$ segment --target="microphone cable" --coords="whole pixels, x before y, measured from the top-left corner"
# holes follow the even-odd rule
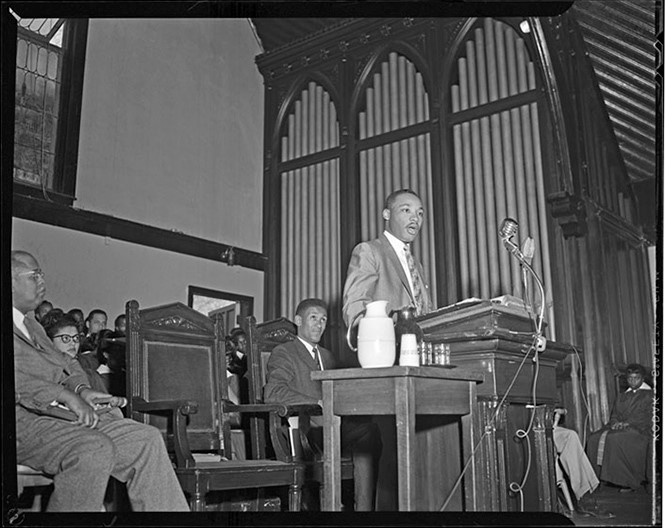
[[[490,427],[495,424],[497,418],[503,404],[508,396],[518,377],[525,363],[532,351],[537,359],[537,350],[536,341],[534,340],[521,361],[503,396],[496,406],[493,414],[488,423],[484,427],[484,431],[473,448],[459,475],[455,481],[447,497],[438,511],[444,511],[451,500],[470,464],[474,459],[475,455],[483,441],[490,431]],[[535,398],[535,383],[533,383],[532,393]],[[523,499],[520,504],[523,511]],[[529,456],[530,454],[530,445],[529,447]],[[529,457],[529,465],[530,463],[530,455]]]

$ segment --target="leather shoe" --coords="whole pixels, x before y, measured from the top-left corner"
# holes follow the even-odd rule
[[[608,519],[616,517],[612,512],[607,511],[601,508],[595,500],[595,499],[585,497],[579,501],[576,510],[576,512],[582,515],[589,516],[587,515],[593,516],[600,519]]]

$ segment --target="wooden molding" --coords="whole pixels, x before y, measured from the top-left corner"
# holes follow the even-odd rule
[[[263,254],[192,236],[95,212],[81,210],[71,206],[13,194],[13,216],[37,222],[106,237],[195,257],[226,263],[260,271],[266,271],[268,258]]]

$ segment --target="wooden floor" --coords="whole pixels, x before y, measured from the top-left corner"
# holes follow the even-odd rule
[[[652,490],[642,489],[629,493],[619,493],[618,488],[606,484],[602,484],[593,494],[601,508],[615,514],[615,518],[607,519],[601,519],[591,516],[582,516],[576,513],[572,515],[571,519],[576,526],[647,526],[662,525],[662,487],[656,490],[652,500]]]

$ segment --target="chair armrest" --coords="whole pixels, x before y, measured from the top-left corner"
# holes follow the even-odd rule
[[[278,459],[285,461],[304,460],[313,460],[317,458],[321,455],[320,450],[312,447],[307,436],[309,429],[309,416],[322,416],[322,409],[320,404],[267,404],[282,407],[281,413],[270,413],[269,429],[271,440]],[[286,422],[283,418],[293,417],[297,415],[299,425],[297,429],[289,426],[284,427]],[[280,440],[285,434],[287,438],[287,441],[291,447],[291,452],[287,452],[284,448]],[[293,437],[293,428],[298,437]],[[294,441],[297,445],[292,445]]]
[[[287,406],[288,416],[294,416],[304,414],[308,416],[322,416],[322,407],[318,404],[292,404]]]
[[[222,400],[224,412],[236,412],[248,414],[276,413],[279,416],[283,417],[288,415],[288,406],[281,404],[235,404],[228,400]]]
[[[148,402],[142,398],[134,397],[132,400],[132,410],[144,413],[157,413],[170,412],[172,418],[174,447],[176,462],[177,467],[182,467],[186,468],[195,467],[196,464],[191,452],[187,435],[186,417],[190,415],[198,412],[198,402],[190,400],[160,400]]]
[[[188,400],[158,400],[149,402],[140,397],[134,397],[132,400],[132,409],[138,412],[149,413],[155,413],[169,411],[177,411],[183,415],[197,414],[198,410],[198,404],[196,401]]]

